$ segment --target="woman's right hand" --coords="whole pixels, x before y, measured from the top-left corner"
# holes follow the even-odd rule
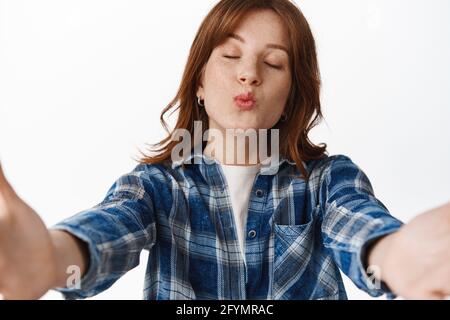
[[[37,213],[21,199],[15,192],[5,177],[0,163],[0,298],[7,299],[37,299],[43,295],[57,283],[57,270],[56,252],[49,231]]]

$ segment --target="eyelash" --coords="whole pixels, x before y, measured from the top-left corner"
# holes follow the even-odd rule
[[[282,68],[282,66],[277,66],[270,64],[266,62],[266,64],[272,68],[279,70],[283,69]],[[230,59],[238,59],[239,57],[224,55],[223,57]]]

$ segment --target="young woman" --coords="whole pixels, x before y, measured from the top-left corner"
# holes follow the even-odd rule
[[[339,269],[346,273],[358,287],[374,296],[392,293],[408,298],[443,298],[450,293],[450,204],[428,211],[405,225],[391,215],[381,201],[375,197],[369,180],[362,170],[344,155],[328,156],[324,145],[314,145],[308,138],[308,133],[321,117],[319,94],[320,80],[314,40],[307,22],[298,8],[288,0],[222,0],[207,15],[194,40],[178,94],[161,115],[174,108],[179,110],[177,125],[131,172],[120,177],[97,206],[76,214],[48,230],[34,211],[17,196],[0,169],[0,294],[6,299],[37,298],[54,287],[68,298],[86,298],[107,289],[123,274],[138,265],[141,250],[146,249],[149,253],[144,292],[144,299],[345,299],[346,295]],[[243,148],[231,142],[252,130],[258,131],[268,129],[270,141],[257,134],[256,140],[246,139]],[[182,156],[182,161],[173,161],[181,142],[173,137],[180,132],[188,135],[188,153]],[[79,266],[81,280],[75,287],[68,287],[68,267]],[[269,161],[271,171],[262,165]],[[236,136],[228,135],[230,129]]]

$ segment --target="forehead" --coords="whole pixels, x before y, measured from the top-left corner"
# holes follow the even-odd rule
[[[265,9],[263,10],[252,11],[245,14],[240,20],[232,32],[232,33],[242,35],[245,39],[254,40],[259,40],[269,42],[275,42],[287,47],[289,44],[287,30],[285,25],[281,17],[277,13],[272,10]]]

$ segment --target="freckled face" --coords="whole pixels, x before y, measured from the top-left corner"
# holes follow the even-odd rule
[[[283,112],[287,101],[291,86],[291,75],[288,52],[279,48],[282,47],[288,49],[288,36],[281,18],[272,10],[253,11],[246,15],[230,37],[223,43],[214,49],[204,69],[200,85],[197,92],[197,96],[204,100],[205,109],[209,117],[209,127],[221,130],[229,128],[250,129],[269,129],[276,124]],[[235,95],[252,92],[256,102],[254,107],[250,110],[244,110],[238,107],[234,100]]]

